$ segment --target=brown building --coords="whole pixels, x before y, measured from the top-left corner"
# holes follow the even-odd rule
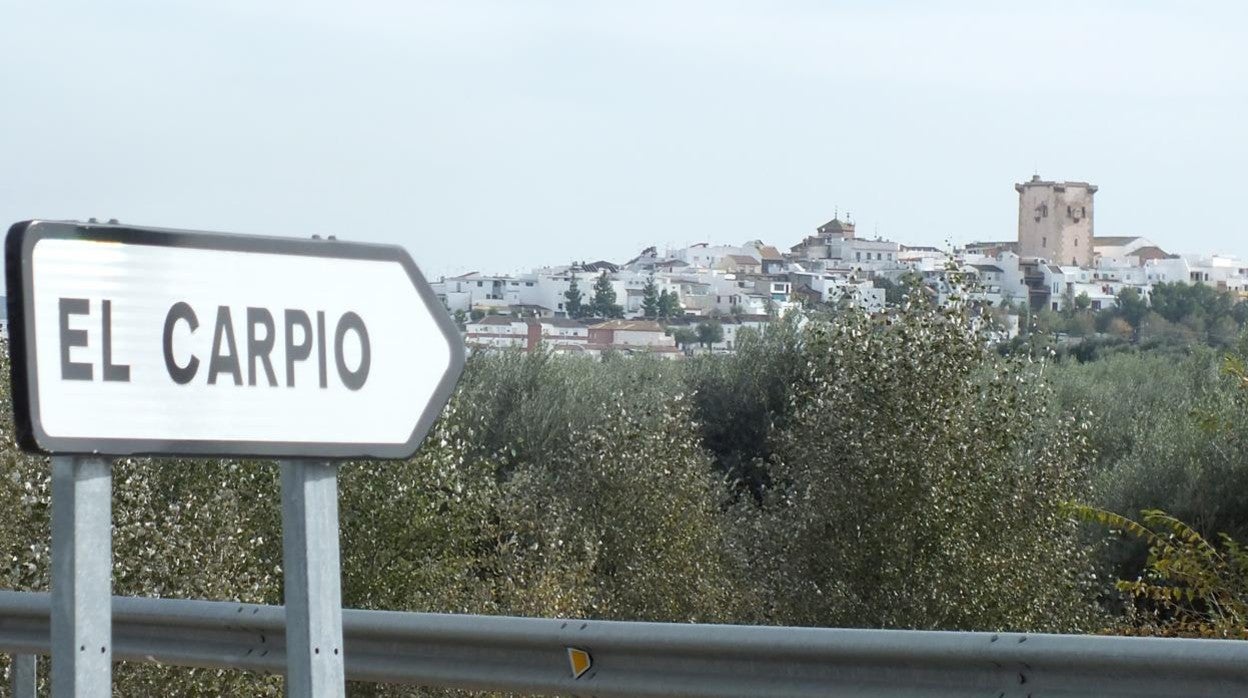
[[[1054,264],[1089,267],[1093,264],[1093,198],[1099,187],[1085,182],[1060,182],[1043,180],[1037,175],[1027,182],[1014,185],[1019,195],[1019,223],[1018,232],[1019,254],[1025,259],[1042,259]]]
[[[645,350],[660,352],[675,352],[676,348],[674,339],[667,335],[663,326],[656,322],[647,320],[612,320],[589,326],[588,331],[588,344],[590,349]]]

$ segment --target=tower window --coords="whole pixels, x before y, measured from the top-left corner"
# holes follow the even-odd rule
[[[1047,235],[1046,237],[1042,237],[1042,247],[1048,248],[1047,247]]]

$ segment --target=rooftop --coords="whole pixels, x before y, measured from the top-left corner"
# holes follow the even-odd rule
[[[1140,236],[1094,236],[1092,240],[1093,247],[1113,247],[1126,245],[1136,240],[1140,240]]]
[[[633,331],[664,332],[663,327],[658,323],[654,321],[644,320],[610,320],[589,326],[593,329],[600,330],[610,330]]]
[[[758,248],[758,251],[762,259],[766,261],[782,261],[783,257],[776,247],[768,245],[765,245]]]
[[[510,316],[492,315],[488,315],[477,321],[472,321],[466,324],[493,326],[501,326],[510,325],[516,322],[523,322],[522,319]]]
[[[542,318],[537,321],[542,324],[560,328],[578,328],[582,329],[587,327],[585,324],[577,320],[566,318]]]
[[[1156,246],[1146,246],[1137,249],[1130,253],[1133,256],[1143,258],[1158,259],[1156,258],[1175,259],[1180,255],[1170,254]]]
[[[1095,193],[1099,188],[1095,185],[1081,181],[1056,181],[1042,180],[1037,173],[1027,182],[1015,184],[1015,189],[1020,192],[1027,187],[1052,187],[1057,188],[1078,187],[1085,188],[1091,193]]]

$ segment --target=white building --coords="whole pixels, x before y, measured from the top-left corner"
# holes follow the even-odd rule
[[[526,348],[528,344],[528,326],[524,319],[511,316],[492,315],[465,324],[466,331],[465,342],[470,348],[487,349]]]

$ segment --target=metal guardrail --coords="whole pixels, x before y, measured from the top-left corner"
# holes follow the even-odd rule
[[[349,680],[583,696],[988,696],[993,698],[1059,696],[1248,696],[1248,642],[1054,635],[729,626],[566,620],[343,610],[345,668]],[[285,669],[284,610],[280,607],[205,601],[113,597],[114,660],[282,673]],[[0,651],[18,654],[49,653],[49,595],[0,591]],[[588,652],[590,667],[577,679],[568,649]]]

